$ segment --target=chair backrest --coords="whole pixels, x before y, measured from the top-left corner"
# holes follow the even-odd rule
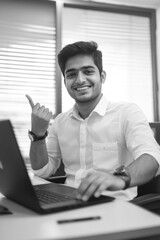
[[[160,145],[160,122],[150,122],[149,124],[152,129],[154,133],[155,138],[159,145]]]
[[[55,174],[52,176],[65,176],[64,165],[62,160],[61,163]]]
[[[147,195],[145,194],[154,193],[160,193],[160,175],[157,176],[147,183],[143,185],[138,187],[138,196]],[[160,145],[160,122],[152,122],[150,123],[149,123],[154,133],[155,138],[159,145]]]

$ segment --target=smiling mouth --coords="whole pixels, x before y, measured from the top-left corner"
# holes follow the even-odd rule
[[[74,90],[79,91],[83,91],[88,89],[92,87],[89,85],[88,86],[76,87],[75,86]]]

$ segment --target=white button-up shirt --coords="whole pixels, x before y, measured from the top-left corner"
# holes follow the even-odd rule
[[[67,177],[66,183],[71,186],[78,187],[82,180],[88,172],[94,169],[111,172],[116,168],[122,165],[128,165],[142,155],[146,153],[152,155],[160,165],[160,149],[154,138],[153,133],[149,126],[146,118],[143,113],[136,104],[126,103],[114,103],[107,101],[103,95],[101,99],[96,107],[86,119],[82,119],[79,115],[75,105],[72,109],[65,113],[59,114],[55,119],[49,130],[49,135],[47,141],[47,145],[49,160],[48,164],[41,169],[35,171],[36,175],[46,178],[57,170],[61,160],[63,160]],[[106,191],[107,194],[112,196],[119,197],[128,200],[134,198],[137,193],[137,189],[135,186],[134,188],[130,188],[124,191]]]

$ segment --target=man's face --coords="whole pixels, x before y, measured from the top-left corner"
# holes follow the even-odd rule
[[[65,84],[68,92],[73,99],[77,102],[87,102],[92,100],[98,97],[101,93],[102,84],[105,80],[105,76],[104,71],[100,76],[100,73],[91,56],[79,54],[73,57],[69,58],[67,62],[66,61],[65,74]]]

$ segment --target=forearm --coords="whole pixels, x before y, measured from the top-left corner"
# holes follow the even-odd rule
[[[30,151],[30,157],[32,168],[35,170],[41,169],[43,167],[48,163],[48,156],[46,144],[45,140],[40,140],[42,141],[31,142]]]
[[[32,110],[31,117],[31,130],[36,136],[41,137],[39,136],[44,136],[48,128],[50,121],[52,117],[52,112],[49,111],[49,109],[44,107],[42,104],[42,107],[39,103],[35,104],[34,103],[32,99],[29,95],[26,95]],[[31,142],[30,151],[30,157],[32,168],[35,170],[41,169],[43,167],[48,163],[48,156],[46,144],[45,139],[43,140],[35,141]]]
[[[123,190],[125,186],[125,182],[124,181],[120,176],[116,176],[110,173],[99,171],[94,170],[91,172],[89,172],[81,183],[78,189],[78,193],[77,198],[85,201],[87,200],[93,195],[97,197],[104,191],[107,190],[115,191],[119,190]],[[144,154],[141,156],[128,166],[126,167],[127,171],[131,176],[130,188],[131,187],[141,185],[147,182],[153,178],[156,174],[159,166],[156,160],[151,156],[147,154]]]
[[[143,184],[149,181],[155,176],[159,166],[157,162],[151,155],[147,154],[143,154],[135,161],[128,166],[127,169],[131,176],[130,188],[131,187],[138,186]]]

